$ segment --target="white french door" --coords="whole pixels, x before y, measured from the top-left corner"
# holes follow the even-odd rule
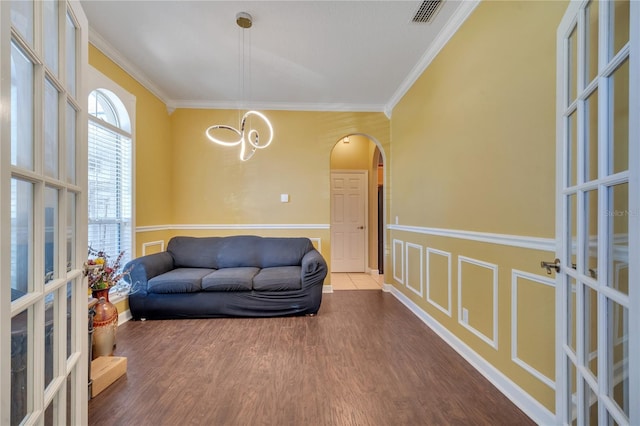
[[[86,424],[88,344],[87,339],[87,287],[81,268],[87,253],[86,146],[86,109],[87,99],[83,78],[88,58],[87,20],[78,1],[0,1],[0,97],[2,102],[0,164],[0,361],[0,424]]]
[[[557,274],[557,316],[558,320],[556,412],[559,424],[640,425],[640,169],[639,47],[640,3],[633,1],[580,1],[571,3],[558,29],[557,142],[557,215],[556,225],[560,270]]]
[[[331,172],[331,272],[365,272],[367,206],[367,171]]]

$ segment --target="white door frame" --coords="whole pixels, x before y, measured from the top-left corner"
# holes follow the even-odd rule
[[[629,207],[632,214],[629,221],[629,251],[630,255],[629,270],[629,297],[632,305],[629,314],[629,370],[630,384],[629,389],[630,401],[636,401],[630,405],[630,415],[631,423],[640,423],[640,391],[640,78],[630,78],[630,95],[629,116],[635,118],[630,120],[629,138],[630,142],[629,151],[629,162],[630,166],[629,177]],[[640,76],[640,2],[632,1],[630,5],[630,14],[633,18],[630,30],[630,76]]]
[[[22,4],[33,7],[33,42],[17,28],[12,32],[11,1],[0,1],[0,93],[3,109],[0,122],[0,303],[0,424],[10,424],[12,402],[25,400],[25,405],[14,412],[24,424],[87,424],[88,377],[87,288],[82,272],[87,247],[86,158],[87,135],[85,74],[88,61],[88,21],[78,0],[69,0],[46,4],[40,1]],[[32,146],[32,151],[24,157],[31,158],[33,164],[13,164],[11,157],[12,119],[12,75],[16,75],[16,93],[22,87],[32,87],[29,97],[33,104],[24,111],[33,111],[33,117],[25,127],[32,135],[33,144],[29,145],[28,138],[18,140],[16,146],[22,148]],[[19,359],[25,365],[25,389],[12,391],[11,350],[13,320],[27,318],[23,329],[26,357]],[[21,209],[27,217],[29,233],[19,238],[27,243],[28,266],[14,266],[15,272],[15,281],[21,295],[12,302],[12,259],[16,265],[24,256],[12,252],[12,234],[17,234],[18,225],[13,225],[11,216],[22,217]],[[33,71],[32,86],[22,83],[20,71],[12,71],[11,60],[12,41],[21,53],[26,68]],[[47,45],[56,54],[47,56],[42,41],[55,39],[44,35],[45,16],[50,16],[57,26],[58,46]],[[50,274],[45,278],[45,240],[51,244]],[[17,206],[12,211],[12,183],[14,179],[29,190],[16,189]],[[47,146],[57,158],[54,169],[47,169]],[[58,71],[49,69],[52,57],[58,59]],[[44,128],[47,123],[55,123],[56,131],[47,133]],[[49,210],[54,220],[47,223],[45,209]],[[53,5],[53,12],[46,15],[45,6]],[[46,88],[58,95],[46,98]],[[45,109],[55,109],[57,114],[45,114]],[[49,382],[45,383],[47,368],[50,373]],[[67,153],[67,146],[72,146],[76,149]],[[73,72],[66,67],[73,63]],[[66,351],[69,336],[70,352]],[[44,239],[48,230],[49,240]]]

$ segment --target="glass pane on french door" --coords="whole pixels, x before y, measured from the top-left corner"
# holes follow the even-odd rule
[[[630,357],[629,334],[629,312],[632,306],[629,296],[629,219],[632,214],[629,203],[630,91],[630,28],[637,24],[638,18],[631,19],[629,1],[586,1],[570,5],[558,31],[559,100],[561,107],[558,120],[562,159],[558,173],[561,184],[558,213],[563,226],[558,231],[562,242],[559,255],[563,267],[558,276],[558,293],[562,328],[560,352],[563,360],[558,401],[561,422],[567,424],[630,424],[630,404],[629,363]]]
[[[7,114],[0,115],[0,127],[7,136],[7,155],[0,155],[2,174],[0,216],[10,219],[0,223],[2,235],[10,236],[10,244],[0,246],[0,268],[3,286],[11,287],[10,292],[0,292],[0,311],[9,315],[10,321],[0,321],[0,347],[10,348],[10,362],[3,363],[1,391],[11,399],[0,407],[0,417],[9,424],[87,424],[86,406],[88,385],[87,374],[87,325],[86,284],[81,268],[86,252],[86,230],[87,207],[84,183],[87,179],[85,162],[77,154],[86,151],[86,120],[80,120],[86,101],[82,79],[87,60],[87,22],[79,3],[56,0],[0,0],[2,16],[10,16],[11,30],[0,32],[0,68],[11,80],[2,96],[7,99]]]

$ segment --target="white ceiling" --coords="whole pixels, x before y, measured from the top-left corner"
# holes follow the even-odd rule
[[[130,1],[81,0],[91,28],[90,40],[171,107],[237,108],[242,106],[265,109],[373,111],[390,111],[411,84],[475,6],[476,2],[445,0],[432,23],[410,23],[421,2],[417,0],[367,1]],[[242,10],[253,15],[253,27],[245,31],[248,73],[243,98],[241,73],[242,31],[235,23],[235,15]]]

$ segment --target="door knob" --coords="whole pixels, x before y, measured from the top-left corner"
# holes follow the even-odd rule
[[[358,226],[360,227],[357,227],[357,229],[363,229],[366,227],[362,226]]]
[[[554,268],[555,272],[560,272],[560,261],[557,257],[553,262],[541,261],[540,265],[541,267],[546,269],[547,274],[551,274],[551,270]]]

